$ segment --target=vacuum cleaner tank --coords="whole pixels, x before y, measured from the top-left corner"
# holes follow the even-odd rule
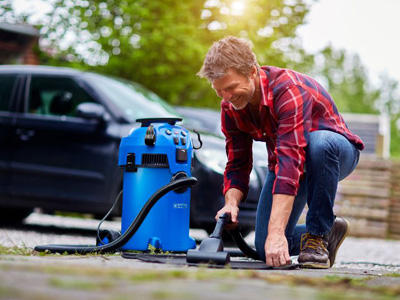
[[[119,166],[124,169],[123,198],[121,232],[125,232],[136,217],[146,202],[154,192],[175,179],[191,176],[191,169],[193,148],[189,132],[185,129],[174,124],[182,119],[169,119],[141,119],[136,122],[142,122],[142,127],[133,130],[128,136],[123,138],[121,142],[119,156]],[[185,251],[196,247],[195,241],[189,235],[190,199],[190,189],[171,191],[160,199],[154,206],[134,236],[123,246],[122,250],[139,250],[143,251],[149,249],[149,244],[164,251]]]

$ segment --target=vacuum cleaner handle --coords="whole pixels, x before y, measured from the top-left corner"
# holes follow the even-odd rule
[[[233,229],[228,231],[234,241],[240,250],[247,256],[256,260],[260,260],[258,253],[251,247],[247,244],[242,235],[240,231],[240,227],[238,226]],[[224,213],[220,215],[213,233],[210,236],[211,239],[213,237],[221,239],[222,233],[225,226],[225,225],[230,223],[231,221],[231,214],[229,213]]]
[[[231,222],[231,217],[230,213],[224,213],[220,215],[215,228],[213,232],[210,236],[210,238],[215,238],[222,239],[222,235],[225,225]]]

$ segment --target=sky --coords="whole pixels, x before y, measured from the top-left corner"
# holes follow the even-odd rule
[[[400,19],[399,15],[400,11],[400,0],[319,0],[311,6],[310,12],[306,18],[307,24],[300,27],[297,32],[302,39],[304,48],[311,52],[315,52],[329,43],[336,48],[342,48],[359,55],[363,63],[369,70],[369,74],[372,79],[382,72],[386,72],[392,78],[400,82]]]
[[[400,0],[351,0],[305,0],[312,3],[310,12],[306,18],[307,24],[299,27],[297,32],[302,39],[304,48],[310,52],[315,52],[329,44],[337,48],[342,48],[359,55],[362,61],[369,71],[369,76],[373,81],[380,74],[385,72],[392,78],[400,82],[400,16]],[[49,8],[49,1],[39,0],[14,0],[15,8],[20,11],[27,10],[42,11]],[[245,2],[250,0],[235,0]]]

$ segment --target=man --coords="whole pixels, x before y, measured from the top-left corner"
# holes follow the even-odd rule
[[[338,248],[348,233],[349,225],[347,221],[334,215],[333,208],[338,181],[349,175],[357,165],[360,151],[364,148],[364,144],[358,136],[349,131],[333,100],[325,89],[313,79],[303,74],[291,70],[268,66],[259,67],[251,43],[243,39],[230,36],[214,43],[207,53],[202,67],[198,75],[209,80],[217,94],[221,99],[221,116],[222,130],[226,138],[226,149],[228,160],[224,175],[223,192],[225,196],[225,206],[218,212],[216,217],[225,212],[229,212],[232,218],[233,226],[237,226],[238,207],[241,201],[245,201],[249,187],[249,175],[252,168],[252,140],[263,141],[267,144],[269,167],[269,171],[261,193],[257,211],[255,245],[260,258],[266,261],[267,265],[278,267],[289,264],[291,255],[299,255],[298,260],[303,266],[313,268],[328,268],[333,265]],[[306,219],[306,225],[296,225],[306,202],[309,208]]]

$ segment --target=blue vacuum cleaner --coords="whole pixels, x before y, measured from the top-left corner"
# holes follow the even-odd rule
[[[181,119],[163,119],[141,119],[137,121],[142,123],[142,127],[135,130],[128,136],[122,139],[120,147],[119,164],[124,170],[123,197],[122,219],[121,230],[125,233],[140,211],[145,203],[155,191],[167,184],[176,180],[190,177],[193,153],[193,148],[189,133],[186,129],[174,124]],[[150,245],[164,251],[185,251],[196,247],[195,240],[189,236],[190,198],[190,189],[177,189],[163,197],[163,200],[156,203],[135,235],[123,246],[121,250],[147,250]]]
[[[189,132],[185,129],[174,124],[181,118],[153,118],[151,119],[138,119],[142,126],[134,130],[121,141],[119,157],[119,166],[124,169],[123,198],[121,231],[122,235],[114,239],[103,239],[100,245],[50,245],[36,246],[35,250],[41,252],[77,253],[82,254],[97,252],[111,252],[119,250],[147,250],[149,245],[165,251],[185,251],[196,247],[195,240],[189,236],[190,198],[190,192],[188,188],[196,184],[197,180],[191,175],[193,148]]]

